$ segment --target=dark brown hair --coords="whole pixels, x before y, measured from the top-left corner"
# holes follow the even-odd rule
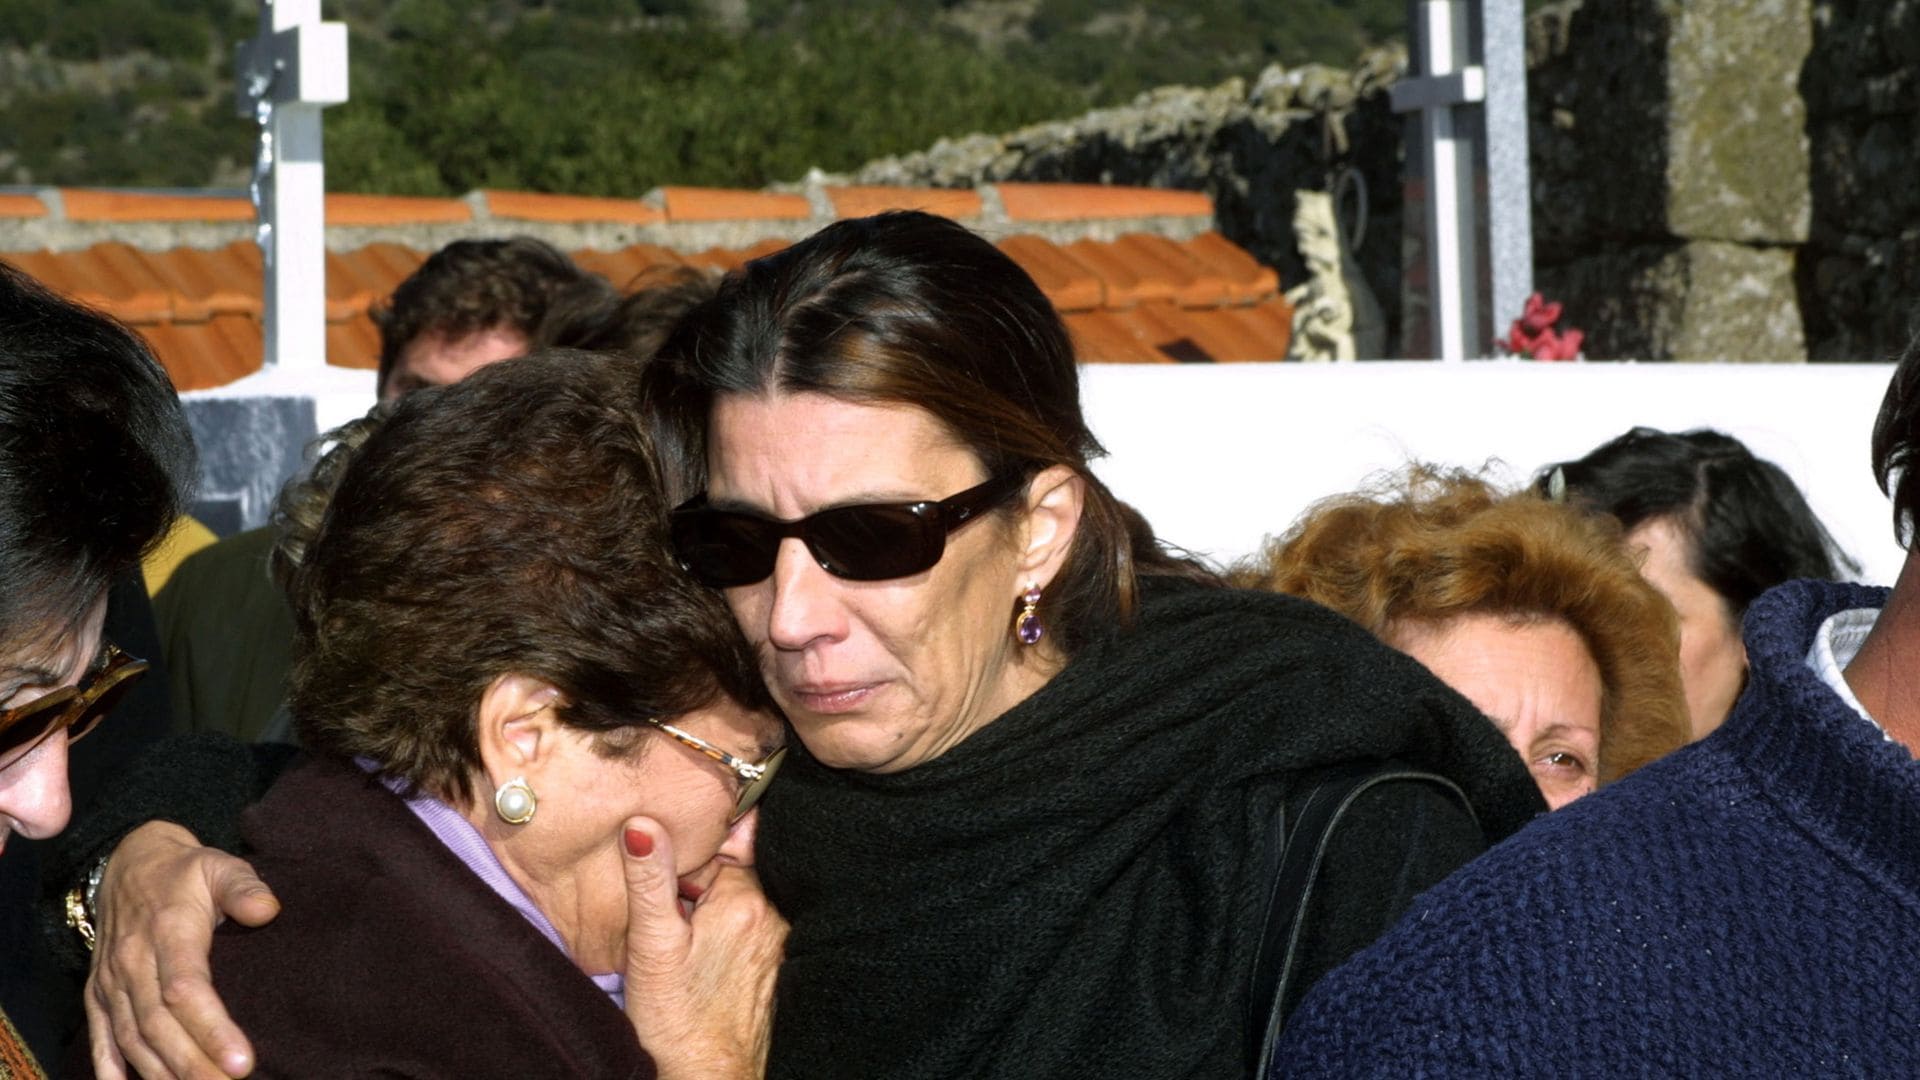
[[[373,758],[387,772],[449,801],[464,800],[480,765],[473,715],[485,690],[499,676],[515,672],[551,682],[565,694],[562,722],[606,735],[616,749],[645,717],[673,717],[729,697],[750,707],[770,708],[753,659],[722,599],[683,575],[668,549],[665,504],[652,448],[641,426],[635,394],[638,362],[630,358],[556,350],[485,368],[457,384],[409,394],[350,456],[318,527],[287,582],[297,630],[289,699],[304,744],[327,753]]]
[[[1472,473],[1417,466],[1370,491],[1339,496],[1316,505],[1284,535],[1231,574],[1235,584],[1303,596],[1345,615],[1385,640],[1397,626],[1413,623],[1438,624],[1468,614],[1560,619],[1581,636],[1600,670],[1603,691],[1599,773],[1602,783],[1614,780],[1684,744],[1690,727],[1678,666],[1678,624],[1671,605],[1643,578],[1625,548],[1618,523],[1527,493],[1505,495]]]
[[[53,625],[65,628],[105,592],[113,577],[137,567],[144,552],[162,537],[185,509],[198,478],[195,449],[186,417],[165,371],[139,336],[111,318],[56,295],[24,273],[0,261],[0,642]]]
[[[457,240],[439,249],[397,286],[390,298],[370,311],[381,337],[377,385],[383,393],[402,352],[417,338],[430,333],[456,338],[497,329],[509,329],[532,340],[543,319],[554,305],[577,307],[614,303],[615,291],[604,278],[584,271],[562,252],[547,243],[526,236],[507,239]]]
[[[1735,634],[1750,603],[1766,590],[1796,577],[1835,580],[1859,569],[1836,544],[1789,476],[1775,464],[1756,457],[1741,441],[1718,431],[1699,429],[1676,434],[1637,426],[1578,459],[1544,467],[1533,485],[1537,493],[1554,498],[1557,473],[1560,494],[1580,508],[1613,516],[1628,533],[1649,521],[1670,520],[1685,540],[1689,570],[1721,597]]]
[[[1160,574],[1214,582],[1212,573],[1159,547],[1145,521],[1093,476],[1087,463],[1104,453],[1081,414],[1076,363],[1066,329],[1047,299],[1024,270],[988,242],[948,219],[915,211],[838,222],[789,248],[749,263],[723,281],[715,298],[690,313],[648,369],[649,400],[670,474],[689,493],[705,483],[705,425],[716,397],[732,394],[815,392],[856,403],[905,403],[929,412],[977,456],[990,477],[1067,465],[1086,480],[1086,504],[1067,561],[1040,603],[1045,622],[1067,653],[1130,619],[1137,601],[1137,576]]]
[[[558,299],[529,336],[532,348],[558,347],[622,353],[646,359],[656,352],[688,311],[714,296],[719,280],[719,273],[685,266],[652,268],[628,283],[629,294],[623,297],[603,296],[581,293]]]
[[[1873,429],[1871,447],[1875,475],[1881,489],[1892,498],[1896,535],[1903,547],[1913,551],[1916,527],[1920,527],[1920,454],[1920,335],[1916,335],[1899,361],[1886,392]]]

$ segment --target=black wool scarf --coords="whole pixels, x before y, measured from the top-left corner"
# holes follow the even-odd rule
[[[1540,805],[1527,772],[1493,725],[1419,666],[1332,612],[1290,597],[1156,582],[1134,627],[1086,648],[1041,690],[938,759],[896,775],[876,775],[825,768],[796,745],[767,803],[759,834],[759,866],[767,891],[793,925],[780,978],[770,1076],[781,1078],[1235,1077],[1246,1073],[1243,1011],[1265,882],[1258,881],[1273,812],[1303,771],[1353,759],[1393,757],[1450,776],[1467,791],[1491,840],[1514,832]]]

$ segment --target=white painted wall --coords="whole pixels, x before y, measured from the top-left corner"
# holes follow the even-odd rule
[[[1791,474],[1839,542],[1862,564],[1864,581],[1890,583],[1905,556],[1894,540],[1890,506],[1873,481],[1869,453],[1870,430],[1892,369],[1891,365],[1543,364],[1513,361],[1449,365],[1415,362],[1309,365],[1086,366],[1082,370],[1083,399],[1091,424],[1112,455],[1095,469],[1116,493],[1142,510],[1164,539],[1223,560],[1254,550],[1266,534],[1282,532],[1309,504],[1413,460],[1475,467],[1497,458],[1516,481],[1528,479],[1541,464],[1576,457],[1637,423],[1673,431],[1709,425],[1735,436]]]
[[[1637,423],[1674,431],[1708,425],[1732,434],[1791,474],[1840,543],[1863,565],[1863,580],[1890,583],[1905,556],[1894,540],[1889,505],[1872,480],[1868,449],[1871,426],[1892,370],[1890,365],[1588,364],[1374,362],[1348,365],[1090,365],[1082,368],[1083,399],[1093,428],[1111,453],[1095,470],[1121,496],[1143,511],[1164,538],[1224,561],[1246,554],[1320,498],[1356,487],[1370,476],[1414,459],[1474,467],[1498,458],[1517,482],[1546,462],[1576,457]],[[373,401],[373,373],[328,368],[318,382],[271,371],[203,396],[304,395],[313,397],[322,431],[361,414]]]

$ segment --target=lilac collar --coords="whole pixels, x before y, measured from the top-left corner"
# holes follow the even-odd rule
[[[421,791],[410,797],[402,796],[407,806],[448,850],[570,959],[571,954],[556,928],[506,870],[480,832],[455,808]],[[588,976],[619,1007],[624,1008],[623,974],[616,972]],[[365,757],[355,758],[355,764],[377,777],[384,786],[399,796],[406,782],[382,773],[377,763]]]

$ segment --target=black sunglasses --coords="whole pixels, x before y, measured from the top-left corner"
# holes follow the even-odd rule
[[[57,689],[17,708],[0,711],[0,762],[12,764],[54,733],[66,728],[69,744],[76,742],[94,729],[149,667],[148,662],[135,658],[108,642],[94,670],[76,686]]]
[[[681,564],[700,582],[716,589],[759,583],[772,574],[781,542],[788,537],[800,538],[818,564],[830,574],[853,581],[876,581],[905,577],[928,570],[941,560],[947,535],[1026,488],[1026,476],[1017,473],[999,476],[941,501],[852,505],[826,509],[795,521],[778,521],[747,512],[708,507],[704,492],[672,513],[672,539]]]

